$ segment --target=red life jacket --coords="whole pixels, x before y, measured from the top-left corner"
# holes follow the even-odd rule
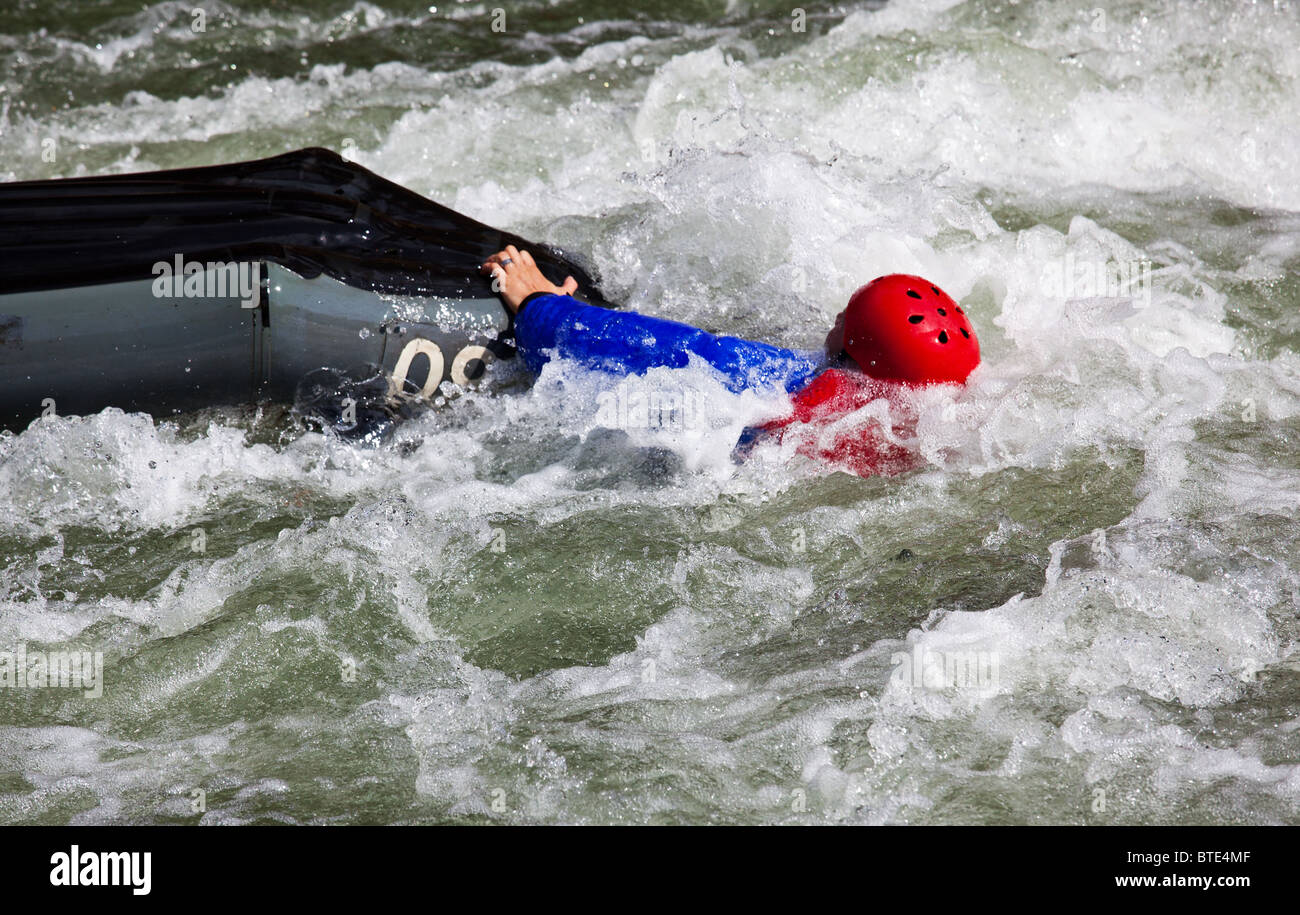
[[[921,465],[920,455],[900,442],[913,437],[916,418],[910,399],[900,396],[907,386],[940,383],[964,384],[980,362],[979,342],[962,306],[930,282],[916,275],[895,274],[879,277],[856,290],[827,338],[827,351],[852,358],[858,370],[828,369],[794,396],[792,413],[761,428],[779,437],[798,436],[797,452],[863,476],[896,473]],[[889,431],[868,410],[859,418],[851,415],[878,398],[888,402]]]
[[[912,411],[899,395],[900,384],[877,380],[859,371],[832,368],[823,372],[793,397],[791,414],[760,426],[761,430],[781,440],[793,435],[797,441],[796,452],[864,477],[902,472],[920,465],[921,459],[917,453],[887,436],[877,418],[869,415],[847,421],[841,428],[828,428],[871,402],[882,398],[888,401],[893,439],[909,437],[915,420]]]

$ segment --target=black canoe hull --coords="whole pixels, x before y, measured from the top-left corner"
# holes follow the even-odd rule
[[[21,428],[41,414],[86,414],[111,406],[163,415],[207,406],[265,399],[291,402],[300,379],[317,368],[381,367],[397,388],[433,395],[440,381],[471,385],[495,359],[511,357],[509,318],[477,268],[486,256],[510,243],[529,249],[552,280],[573,274],[590,302],[605,305],[591,276],[557,251],[466,218],[323,150],[308,149],[259,161],[193,169],[0,185],[0,427]]]
[[[382,369],[396,389],[433,399],[437,385],[448,380],[465,387],[479,384],[495,360],[512,357],[507,316],[496,298],[395,297],[354,288],[322,275],[308,279],[276,264],[260,262],[257,304],[250,310],[237,297],[154,297],[151,280],[142,280],[0,296],[0,426],[19,430],[41,414],[91,414],[109,406],[163,416],[210,406],[258,401],[293,402],[299,381],[323,366],[355,373]]]

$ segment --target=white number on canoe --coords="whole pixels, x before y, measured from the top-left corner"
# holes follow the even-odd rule
[[[423,338],[413,338],[404,346],[395,365],[390,382],[390,395],[403,391],[412,362],[417,355],[423,353],[428,357],[429,368],[426,380],[420,392],[423,397],[427,399],[432,397],[442,379],[444,368],[444,358],[440,349],[435,343]]]
[[[403,391],[412,363],[416,356],[422,353],[429,357],[429,371],[420,393],[426,399],[432,398],[442,379],[444,368],[444,357],[439,347],[429,340],[416,337],[407,342],[399,355],[390,380],[390,395]],[[467,345],[459,351],[453,360],[450,371],[450,379],[458,385],[467,386],[474,380],[469,374],[472,364],[477,360],[485,365],[492,360],[492,354],[485,347],[478,345]]]
[[[468,345],[457,354],[452,363],[450,375],[452,381],[459,385],[466,386],[472,381],[468,374],[468,370],[471,363],[476,360],[480,361],[485,367],[490,358],[489,352],[485,347],[478,345]],[[482,373],[481,369],[478,374]]]

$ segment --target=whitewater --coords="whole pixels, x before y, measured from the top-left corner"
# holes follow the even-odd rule
[[[560,246],[592,268],[611,302],[717,331],[813,350],[854,288],[880,273],[920,273],[957,298],[978,330],[985,361],[965,391],[931,388],[911,396],[918,470],[869,480],[827,471],[778,443],[732,458],[740,431],[780,407],[769,396],[732,394],[703,366],[618,380],[552,361],[535,382],[517,365],[482,390],[444,385],[438,404],[371,447],[305,429],[284,405],[230,406],[162,419],[110,409],[91,416],[48,416],[0,439],[0,653],[102,653],[101,692],[0,684],[0,823],[263,823],[1300,824],[1300,528],[1300,9],[1293,2],[1018,2],[987,0],[789,5],[671,0],[640,14],[591,0],[511,4],[497,32],[493,3],[301,0],[270,12],[253,2],[22,2],[0,8],[0,179],[19,180],[214,164],[321,145],[478,220]],[[671,410],[629,409],[666,395]]]

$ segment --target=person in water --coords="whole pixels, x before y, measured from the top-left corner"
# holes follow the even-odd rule
[[[781,387],[793,397],[789,412],[757,429],[757,434],[798,437],[797,452],[864,476],[908,469],[916,459],[897,437],[908,425],[906,406],[897,396],[903,388],[937,384],[964,384],[980,361],[979,342],[964,309],[935,285],[916,275],[895,274],[879,277],[856,290],[826,338],[825,354],[800,353],[770,344],[714,334],[674,321],[583,304],[573,297],[578,283],[570,276],[557,286],[545,278],[528,251],[509,246],[488,258],[480,269],[494,278],[494,287],[514,317],[515,343],[527,367],[537,374],[552,354],[601,371],[632,376],[656,367],[685,368],[693,356],[716,369],[731,391]],[[890,401],[894,428],[885,431],[878,423],[837,422],[880,397]]]

